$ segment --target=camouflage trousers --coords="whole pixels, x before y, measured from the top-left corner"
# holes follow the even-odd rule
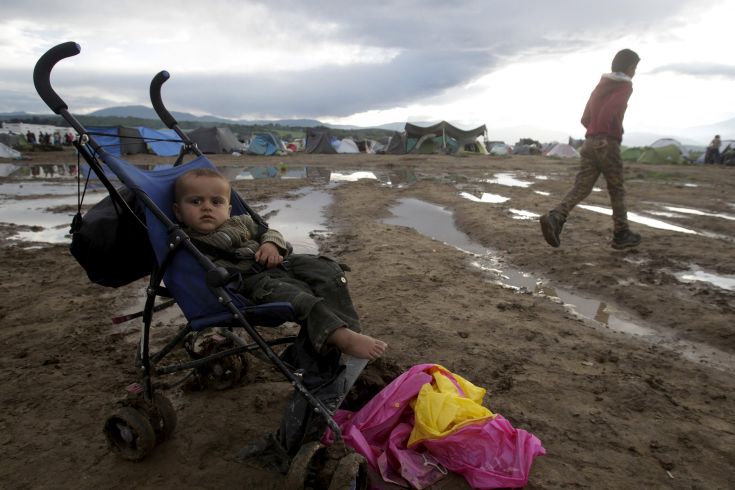
[[[601,137],[587,137],[580,151],[581,161],[580,168],[576,176],[574,185],[554,211],[560,214],[566,219],[573,208],[590,194],[601,173],[605,178],[611,203],[614,232],[620,232],[628,229],[627,212],[625,202],[625,196],[623,166],[620,154],[620,144],[617,140]]]

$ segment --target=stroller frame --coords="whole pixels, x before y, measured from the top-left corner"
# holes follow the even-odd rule
[[[276,345],[291,342],[295,337],[266,341],[253,325],[254,321],[265,321],[257,325],[274,326],[293,319],[287,316],[294,311],[289,303],[278,303],[242,306],[242,298],[236,300],[226,286],[230,276],[225,269],[217,266],[193,244],[188,235],[158,207],[151,197],[115,170],[110,155],[69,111],[67,105],[51,87],[50,72],[59,61],[80,53],[81,47],[75,42],[66,42],[53,47],[40,57],[34,69],[33,78],[36,90],[46,104],[76,130],[80,137],[74,144],[77,150],[107,189],[112,199],[119,203],[125,202],[107,177],[97,156],[111,167],[122,183],[134,193],[136,198],[167,229],[169,250],[164,259],[155,261],[146,292],[146,299],[143,312],[127,316],[142,316],[143,323],[138,353],[140,384],[136,385],[135,394],[141,401],[127,404],[127,408],[137,409],[149,417],[158,443],[172,432],[176,422],[170,402],[157,393],[153,377],[194,368],[214,360],[251,351],[261,351],[277,368],[308,403],[311,411],[321,416],[333,433],[337,441],[341,441],[341,432],[328,406],[305,387],[300,377],[291,370],[271,348]],[[186,324],[158,353],[150,354],[150,336],[153,314],[172,301],[156,305],[156,297],[171,297],[167,287],[162,286],[163,277],[177,253],[184,248],[206,270],[206,285],[222,305],[223,312],[204,319],[187,320]],[[160,367],[156,365],[191,333],[214,326],[223,327],[223,334],[235,342],[238,346],[202,358]],[[206,160],[197,147],[179,127],[177,122],[165,107],[161,98],[161,86],[170,77],[167,71],[161,71],[153,79],[150,86],[150,96],[155,111],[168,128],[174,130],[184,143],[174,166],[182,164],[185,155],[191,153]],[[130,441],[116,441],[124,447],[113,448],[124,458],[132,460],[143,459],[152,448],[154,443],[137,440],[132,448],[125,445]],[[347,376],[346,387],[350,387],[367,362],[358,362]],[[231,331],[233,327],[242,327],[255,343],[247,344]],[[257,223],[265,223],[242,199],[241,204]],[[128,421],[137,417],[128,410]],[[122,212],[134,212],[126,205]],[[314,450],[312,445],[308,458],[312,458]]]

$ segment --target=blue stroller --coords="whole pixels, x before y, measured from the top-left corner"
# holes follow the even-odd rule
[[[112,252],[123,251],[132,258],[128,264],[114,256],[104,256],[98,259],[113,268],[121,261],[125,266],[95,276],[80,259],[91,279],[100,284],[116,287],[150,275],[143,312],[128,317],[142,316],[143,324],[135,363],[140,377],[104,424],[104,432],[111,449],[126,460],[141,460],[173,433],[177,421],[173,406],[163,393],[157,379],[166,374],[195,370],[206,373],[218,385],[228,385],[241,376],[246,352],[266,356],[295,388],[279,430],[279,447],[282,451],[281,470],[287,469],[287,486],[291,488],[365,488],[367,484],[365,461],[358,455],[344,448],[339,428],[332,416],[365,366],[367,361],[349,358],[337,368],[333,378],[317,387],[308,388],[300,371],[274,352],[273,345],[295,343],[296,337],[266,341],[256,327],[272,327],[296,319],[290,303],[254,304],[236,292],[231,283],[232,276],[201,252],[174,220],[171,207],[174,181],[181,174],[195,168],[214,168],[213,164],[194,145],[165,107],[161,99],[161,87],[170,75],[163,70],[154,77],[150,86],[151,101],[161,120],[180,137],[183,146],[174,166],[154,171],[143,170],[106,151],[69,111],[66,104],[50,86],[51,69],[61,60],[79,54],[80,46],[72,41],[54,46],[38,60],[33,73],[35,87],[43,101],[77,131],[76,150],[110,193],[107,210],[116,209],[110,224],[120,227],[118,240],[140,241],[136,243],[112,243]],[[174,302],[181,308],[187,322],[159,352],[150,352],[150,335],[154,312]],[[187,362],[164,363],[166,356],[184,343],[188,336],[215,328],[230,341],[225,348],[210,349]],[[259,226],[268,229],[265,222],[233,189],[231,199],[233,214],[249,213]],[[337,442],[328,448],[318,442],[326,427],[331,428]],[[72,224],[72,233],[82,227],[93,208],[83,217],[79,213]],[[125,186],[117,190],[109,180],[111,173]],[[252,343],[235,334],[235,329],[244,329]],[[172,298],[157,305],[157,298]],[[183,162],[191,153],[194,159]]]

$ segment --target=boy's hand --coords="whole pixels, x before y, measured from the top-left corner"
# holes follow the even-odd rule
[[[265,242],[259,247],[254,256],[256,261],[270,269],[278,266],[283,262],[283,258],[280,254],[276,245],[270,242]]]

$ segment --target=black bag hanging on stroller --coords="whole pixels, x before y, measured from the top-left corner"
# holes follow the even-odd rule
[[[136,201],[135,194],[126,187],[121,187],[91,208],[82,216],[78,213],[72,224],[72,241],[70,247],[71,253],[84,269],[92,282],[109,287],[120,287],[147,276],[152,272],[154,261],[154,253],[148,238],[143,211]]]

